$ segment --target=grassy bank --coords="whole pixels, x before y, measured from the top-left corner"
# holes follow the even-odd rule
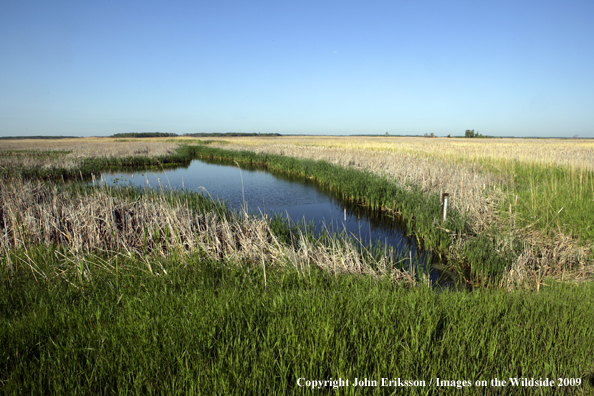
[[[169,142],[147,139],[139,139],[132,142],[120,142],[116,139],[86,138],[79,139],[47,140],[8,140],[0,142],[0,178],[16,177],[27,178],[41,178],[49,180],[76,179],[83,177],[90,177],[92,173],[97,173],[105,169],[112,169],[123,166],[131,166],[158,167],[187,164],[188,159],[179,157],[176,153],[176,149],[179,143]]]
[[[380,378],[426,381],[427,387],[400,389],[393,387],[339,388],[339,394],[460,394],[457,387],[435,387],[435,378],[473,381],[522,377],[579,379],[583,385],[558,389],[555,394],[593,394],[592,375],[594,368],[594,287],[590,285],[575,286],[555,284],[539,293],[479,290],[469,293],[402,287],[371,277],[336,276],[314,268],[305,276],[293,268],[274,268],[265,273],[258,264],[212,261],[196,255],[185,259],[152,257],[146,260],[120,258],[118,271],[111,267],[113,256],[87,255],[83,264],[90,269],[90,278],[72,278],[70,283],[59,276],[41,277],[25,264],[30,258],[36,262],[40,273],[53,274],[56,268],[68,268],[81,257],[71,257],[64,248],[33,248],[11,251],[14,268],[0,273],[0,389],[6,394],[325,394],[333,392],[329,387],[313,390],[298,386],[299,379],[312,380]],[[544,389],[473,387],[465,389],[465,394],[554,394]]]
[[[592,243],[594,239],[594,170],[564,166],[552,166],[514,162],[486,163],[485,167],[508,177],[511,181],[506,187],[506,199],[501,205],[501,213],[508,224],[514,224],[518,228],[537,230],[549,236],[560,233],[576,237],[586,243]]]
[[[94,174],[98,174],[102,171],[127,168],[140,168],[145,169],[156,168],[161,169],[165,167],[180,166],[188,166],[192,159],[180,154],[168,154],[170,155],[154,156],[100,157],[90,158],[85,158],[76,162],[70,166],[59,165],[46,167],[34,166],[10,166],[0,167],[0,178],[14,178],[54,180],[63,179],[67,180],[89,178]],[[42,152],[38,157],[44,158],[43,154],[48,153],[45,157],[49,159],[55,159],[57,163],[58,160],[69,153],[61,153],[49,155],[49,152]],[[14,153],[6,152],[0,152],[0,154],[3,158],[14,156]]]

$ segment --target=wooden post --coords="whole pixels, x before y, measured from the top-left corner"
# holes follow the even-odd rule
[[[447,207],[449,194],[447,193],[442,193],[442,209],[441,218],[442,222],[445,222],[446,221],[447,211]]]

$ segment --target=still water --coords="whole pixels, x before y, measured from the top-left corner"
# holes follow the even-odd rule
[[[425,253],[419,251],[411,238],[407,237],[403,227],[396,219],[391,216],[371,211],[366,208],[346,202],[311,181],[270,172],[264,169],[231,162],[218,162],[193,160],[187,168],[179,168],[158,172],[151,171],[107,173],[102,174],[103,181],[109,185],[131,185],[141,187],[184,189],[203,193],[215,199],[225,200],[231,209],[240,210],[244,208],[255,214],[274,213],[290,218],[293,222],[303,222],[314,225],[317,230],[325,229],[337,232],[346,231],[353,237],[365,244],[379,242],[392,246],[397,250],[417,257],[422,263],[428,258]],[[437,277],[437,273],[431,273],[432,278]]]

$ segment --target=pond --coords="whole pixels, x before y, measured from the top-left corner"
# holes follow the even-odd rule
[[[193,160],[187,168],[177,168],[159,172],[155,171],[103,173],[101,177],[107,185],[131,185],[141,187],[184,189],[203,193],[215,199],[225,200],[231,209],[240,210],[246,209],[254,214],[276,214],[289,217],[291,221],[313,224],[317,231],[324,229],[336,232],[348,231],[350,235],[365,244],[381,242],[409,255],[423,263],[431,259],[428,254],[418,249],[413,239],[408,237],[402,223],[392,216],[344,201],[335,194],[325,190],[313,181],[271,172],[264,168],[229,162]],[[435,283],[439,274],[435,271],[431,271],[431,280]]]

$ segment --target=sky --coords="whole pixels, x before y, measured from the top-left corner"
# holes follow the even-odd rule
[[[359,134],[422,135],[463,135],[466,128],[491,136],[594,137],[594,0],[437,1],[307,1],[155,1],[101,0],[51,1],[1,0],[0,5],[0,136],[53,135],[78,136],[104,136],[127,132],[243,132],[344,135]]]

